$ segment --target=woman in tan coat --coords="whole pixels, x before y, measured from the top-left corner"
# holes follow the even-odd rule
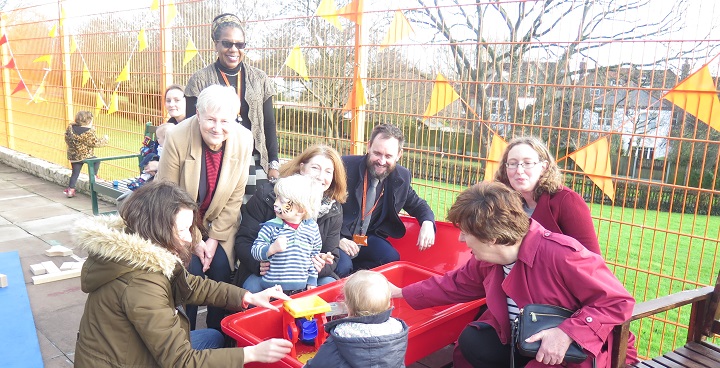
[[[205,274],[215,281],[230,282],[234,256],[233,246],[248,175],[248,168],[251,164],[253,143],[250,131],[234,122],[240,101],[231,87],[213,85],[203,90],[198,99],[196,115],[176,125],[167,137],[159,164],[156,180],[167,180],[175,183],[185,190],[199,204],[199,212],[206,230],[203,234],[203,242],[196,247],[193,258],[188,269],[192,274],[199,275]],[[207,326],[220,330],[220,323],[225,314],[224,309],[208,308]],[[193,329],[195,324],[196,307],[190,307],[188,312]]]
[[[278,309],[269,303],[270,298],[288,299],[279,289],[273,288],[254,294],[229,284],[221,283],[188,274],[183,266],[189,259],[191,246],[199,236],[196,220],[197,203],[174,183],[155,181],[142,186],[129,197],[119,216],[102,216],[83,219],[76,227],[75,234],[78,244],[88,252],[88,257],[83,266],[81,277],[81,289],[89,294],[80,324],[75,354],[75,367],[194,367],[223,366],[238,367],[247,362],[275,362],[284,357],[290,350],[292,342],[280,339],[271,339],[252,347],[224,349],[209,349],[222,346],[224,340],[220,332],[210,329],[190,332],[188,320],[184,310],[184,303],[208,304],[235,310],[241,310],[251,304],[273,309]]]

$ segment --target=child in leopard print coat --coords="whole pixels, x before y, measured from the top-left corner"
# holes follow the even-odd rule
[[[67,146],[67,159],[71,162],[72,172],[68,187],[64,192],[68,198],[75,197],[75,186],[85,159],[94,157],[94,148],[107,144],[108,140],[107,135],[101,138],[96,135],[93,126],[93,114],[89,111],[81,111],[77,113],[74,123],[69,125],[65,134],[65,139]],[[97,176],[100,163],[96,161],[94,168]]]

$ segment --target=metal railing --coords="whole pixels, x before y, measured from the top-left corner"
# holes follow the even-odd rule
[[[312,143],[325,142],[345,154],[362,152],[371,127],[380,122],[396,123],[406,133],[406,145],[401,164],[412,170],[416,190],[429,201],[441,220],[460,190],[487,177],[486,167],[496,160],[489,149],[495,136],[508,140],[515,136],[531,134],[544,139],[567,176],[567,184],[588,200],[606,261],[638,301],[712,283],[719,269],[720,219],[718,215],[719,116],[709,118],[700,112],[720,108],[713,105],[682,109],[662,96],[697,71],[707,67],[715,89],[718,82],[720,39],[715,20],[720,14],[720,5],[710,0],[647,1],[643,0],[429,2],[425,0],[336,2],[339,9],[349,4],[362,4],[364,11],[360,26],[346,17],[318,16],[319,0],[297,1],[224,2],[218,1],[96,2],[47,0],[5,4],[0,30],[3,38],[0,145],[67,166],[63,133],[77,110],[95,110],[97,132],[110,136],[110,147],[95,150],[98,157],[139,151],[145,121],[164,122],[162,92],[169,83],[185,83],[192,73],[215,60],[214,46],[210,40],[210,21],[223,11],[238,14],[246,27],[246,62],[263,69],[276,84],[275,105],[281,155],[289,158]],[[647,356],[682,341],[687,329],[679,315],[664,315],[638,326],[640,355]],[[614,190],[613,199],[597,185],[598,174],[567,157],[601,140],[608,142],[596,161],[607,161]],[[111,179],[137,175],[133,162],[101,168],[101,175]],[[307,70],[307,79],[286,64],[296,45]],[[367,104],[348,104],[352,89],[361,83]],[[404,18],[413,29],[406,37],[399,25]],[[399,37],[387,41],[392,29]]]

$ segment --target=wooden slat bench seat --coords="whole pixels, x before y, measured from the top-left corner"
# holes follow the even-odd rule
[[[639,319],[687,305],[692,305],[688,328],[687,344],[674,350],[657,357],[633,365],[633,367],[648,368],[652,367],[673,368],[695,367],[699,368],[720,367],[720,347],[711,343],[708,339],[720,335],[720,311],[719,307],[720,295],[720,273],[719,273],[714,287],[710,286],[698,289],[679,292],[674,294],[645,302],[636,304],[632,317],[623,324],[614,329],[615,346],[614,350],[617,354],[613,357],[612,368],[623,367],[626,355],[626,349],[630,323]]]

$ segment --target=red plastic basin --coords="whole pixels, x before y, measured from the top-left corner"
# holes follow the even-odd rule
[[[467,303],[417,310],[412,309],[403,299],[395,299],[393,316],[404,320],[410,327],[405,364],[410,364],[455,341],[464,327],[475,318],[480,306],[484,304],[484,299]],[[223,319],[222,328],[224,332],[235,339],[239,347],[254,345],[270,338],[282,338],[282,313],[260,308],[254,308],[250,310],[234,314]],[[383,274],[395,285],[402,287],[444,272],[402,261],[398,261],[373,269]],[[318,295],[328,302],[338,301],[342,290],[342,282],[335,282],[292,296],[297,297]],[[293,358],[287,357],[274,364],[247,364],[246,367],[302,367],[303,363]],[[280,300],[273,303],[282,309]]]
[[[400,239],[388,238],[388,240],[395,248],[399,252],[401,261],[406,261],[426,267],[444,274],[449,271],[456,269],[465,264],[472,256],[470,250],[465,244],[458,242],[459,230],[450,223],[446,222],[437,221],[436,226],[437,230],[434,245],[428,249],[420,251],[417,246],[417,242],[420,226],[415,218],[407,216],[400,216],[406,228],[406,235]]]

